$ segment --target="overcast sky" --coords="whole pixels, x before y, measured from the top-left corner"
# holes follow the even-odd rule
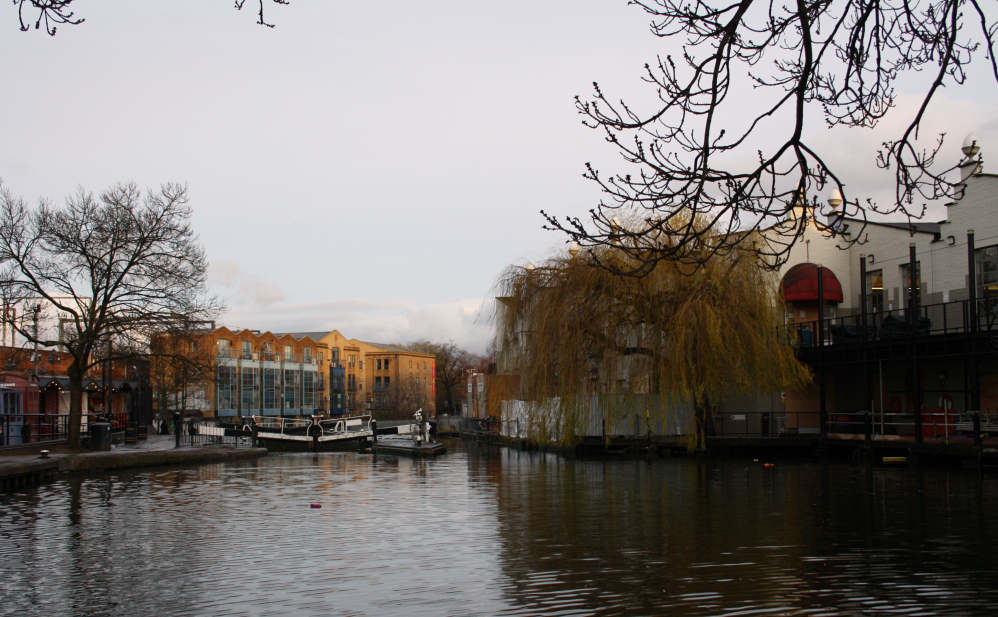
[[[211,285],[230,305],[225,325],[282,331],[338,329],[348,336],[387,343],[421,338],[452,340],[481,353],[490,328],[479,312],[497,275],[509,263],[538,260],[564,240],[543,228],[539,210],[580,216],[599,201],[598,191],[580,176],[588,160],[607,171],[621,167],[598,133],[582,126],[572,96],[590,94],[593,80],[615,96],[651,104],[652,93],[639,81],[643,64],[670,50],[648,33],[647,15],[624,0],[443,0],[374,2],[299,0],[265,7],[273,29],[255,25],[255,4],[235,12],[231,0],[81,0],[73,5],[86,23],[61,27],[55,37],[17,30],[16,5],[0,3],[0,177],[11,190],[33,201],[43,196],[60,202],[80,185],[96,192],[119,180],[147,186],[175,180],[189,183],[197,228],[211,260]],[[925,133],[948,132],[951,140],[944,154],[955,161],[964,134],[976,132],[987,162],[990,144],[998,144],[997,88],[982,70],[971,86],[946,90],[933,107]],[[891,179],[872,164],[884,132],[825,133],[815,139],[832,146],[830,159],[857,192],[872,196]],[[884,131],[902,124],[915,100],[901,94],[899,113],[881,125]]]

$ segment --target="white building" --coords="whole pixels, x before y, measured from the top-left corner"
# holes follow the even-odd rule
[[[802,359],[815,369],[815,383],[803,392],[729,398],[719,416],[724,433],[759,433],[763,414],[770,430],[806,433],[820,433],[819,414],[825,414],[827,433],[863,433],[862,414],[871,410],[881,423],[874,430],[886,435],[916,435],[918,424],[944,422],[943,433],[952,435],[950,423],[967,421],[967,411],[981,410],[987,418],[998,413],[998,279],[998,175],[984,174],[976,141],[971,135],[965,142],[958,199],[946,205],[946,219],[936,222],[864,222],[844,216],[813,217],[779,273],[787,302],[787,326],[798,331]],[[909,269],[914,257],[917,311],[910,311]],[[820,266],[825,318],[819,322],[818,281]],[[841,195],[829,194],[829,206],[840,207]],[[916,419],[916,408],[928,415]]]

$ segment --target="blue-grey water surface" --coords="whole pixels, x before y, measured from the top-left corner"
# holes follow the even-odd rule
[[[579,461],[552,455],[449,442],[454,452],[433,461],[357,454],[275,455],[252,461],[66,478],[23,493],[0,495],[0,615],[367,615],[444,616],[529,615],[904,616],[998,614],[998,479],[990,473],[786,462],[770,467],[747,460]]]

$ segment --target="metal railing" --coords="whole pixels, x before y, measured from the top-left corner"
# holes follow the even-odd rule
[[[977,413],[947,409],[927,409],[921,411],[921,440],[949,443],[951,439],[964,441],[982,436],[990,437],[998,435],[998,410],[987,409]],[[916,417],[914,413],[873,412],[860,411],[848,413],[830,412],[827,425],[828,433],[832,435],[861,435],[872,440],[914,439],[916,431]]]
[[[236,349],[229,349],[227,352],[223,351],[219,353],[228,359],[271,362],[305,364],[313,365],[318,364],[318,356],[297,354],[286,354],[282,352],[262,351],[244,351]]]
[[[177,437],[177,445],[181,447],[202,447],[214,445],[223,445],[237,447],[252,447],[252,431],[246,427],[238,428],[231,424],[226,424],[215,418],[187,418],[182,421],[181,432]]]
[[[772,437],[803,437],[820,435],[821,431],[820,412],[750,412],[736,411],[734,412],[716,412],[711,415],[711,427],[708,427],[708,435],[713,429],[713,436]]]
[[[998,330],[998,298],[985,298],[972,302],[968,300],[918,306],[914,309],[903,308],[867,314],[864,321],[863,315],[855,315],[811,321],[789,323],[780,328],[786,338],[792,328],[796,332],[798,344],[802,347],[896,340],[924,337],[931,335],[965,333],[969,331],[990,332]]]

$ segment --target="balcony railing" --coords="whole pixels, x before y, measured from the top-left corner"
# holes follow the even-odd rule
[[[391,384],[385,384],[375,383],[373,387],[375,392],[386,392],[390,391]]]
[[[856,315],[815,321],[793,322],[782,327],[783,335],[789,337],[791,329],[795,332],[799,346],[803,348],[816,346],[898,340],[936,335],[998,331],[998,298],[986,298],[973,302],[966,300],[920,306],[913,310],[903,308],[867,314],[865,318],[861,315]]]
[[[315,365],[318,364],[318,356],[295,354],[286,354],[282,352],[254,351],[245,351],[233,349],[229,349],[227,352],[223,351],[219,354],[230,359],[255,361],[276,362],[291,363]]]

